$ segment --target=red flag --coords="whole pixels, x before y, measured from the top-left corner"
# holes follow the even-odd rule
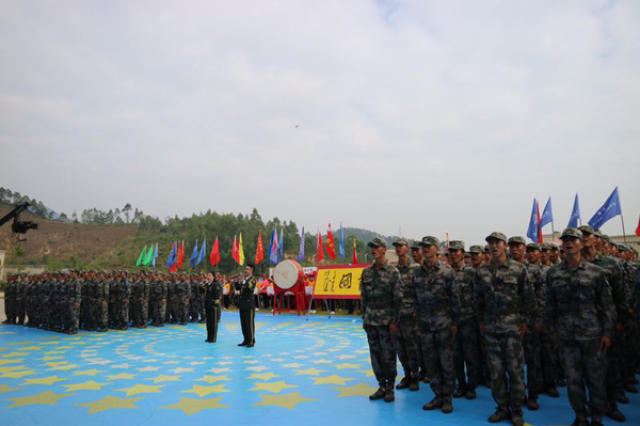
[[[640,236],[640,216],[639,218],[638,225],[635,231],[635,234],[638,236]]]
[[[352,264],[356,264],[358,263],[357,256],[356,247],[356,243],[355,238],[353,242],[352,258],[351,262]]]
[[[540,226],[541,222],[540,214],[538,205],[536,202],[536,211],[538,227],[538,239],[537,243],[541,243],[543,242],[542,233],[542,227]]]
[[[237,238],[234,234],[234,237],[232,245],[232,251],[231,249],[232,258],[237,262],[235,263],[239,263],[239,250]]]
[[[182,241],[178,243],[178,249],[176,257],[176,263],[177,269],[180,269],[183,261],[184,253],[184,241]]]
[[[257,242],[255,258],[254,259],[254,264],[257,265],[264,257],[263,251],[263,247],[261,235],[261,231],[259,231]]]
[[[327,254],[330,259],[335,259],[336,255],[335,251],[335,247],[333,239],[333,237],[331,229],[331,224],[329,224],[327,234],[325,246]]]
[[[213,245],[212,246],[209,256],[209,261],[211,266],[213,266],[217,264],[220,260],[219,246],[218,237],[216,237]]]
[[[322,240],[320,232],[318,231],[317,237],[316,254],[316,262],[319,263],[324,257],[322,245]]]

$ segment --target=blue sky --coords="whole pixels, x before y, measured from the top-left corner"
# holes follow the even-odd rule
[[[203,211],[248,212],[255,206],[265,218],[290,219],[309,230],[340,222],[389,234],[399,231],[412,239],[428,234],[462,239],[472,245],[493,230],[524,235],[534,195],[542,204],[552,196],[557,230],[567,224],[575,192],[579,193],[585,223],[617,184],[629,234],[634,230],[640,209],[638,161],[640,90],[640,4],[633,1],[526,2],[522,1],[455,2],[348,1],[214,2],[25,2],[7,1],[0,19],[0,142],[3,150],[0,185],[31,195],[59,211],[121,207],[128,202],[159,218]],[[614,219],[603,228],[610,234],[621,233],[620,220]]]

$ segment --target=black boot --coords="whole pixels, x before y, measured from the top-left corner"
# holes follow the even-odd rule
[[[394,380],[387,380],[385,384],[385,388],[384,401],[386,402],[390,402],[394,401],[395,398],[394,393],[394,388],[393,383],[394,385]]]
[[[609,417],[613,420],[620,422],[625,422],[626,418],[622,412],[618,409],[617,405],[614,400],[614,402],[609,402],[609,409],[606,414]],[[595,416],[595,412],[592,418],[592,420]]]
[[[537,396],[534,394],[530,393],[528,397],[526,403],[527,407],[530,411],[534,411],[539,409],[539,405],[537,401]]]
[[[432,400],[427,403],[426,403],[422,406],[423,410],[432,410],[436,408],[440,408],[443,406],[443,402],[442,398],[438,395],[436,395]]]
[[[505,407],[497,407],[496,411],[488,418],[488,422],[493,423],[499,422],[503,420],[508,419],[510,418],[510,414],[509,410]]]
[[[411,383],[411,378],[409,375],[405,375],[401,380],[396,386],[396,389],[400,390],[403,389],[409,388]]]
[[[521,408],[516,408],[518,409],[513,409],[511,415],[511,421],[513,426],[522,426],[524,425],[523,414]]]
[[[571,426],[587,426],[590,424],[587,420],[587,418],[586,413],[581,412],[577,412],[576,415],[575,419]]]
[[[369,399],[371,400],[375,400],[382,399],[385,395],[385,390],[382,384],[380,386],[373,394],[369,395]]]
[[[442,405],[441,410],[443,413],[448,414],[452,412],[453,410],[451,398],[451,396],[447,396],[449,397],[443,397]]]
[[[412,376],[409,386],[410,391],[415,391],[419,390],[419,381],[417,378],[417,376]]]

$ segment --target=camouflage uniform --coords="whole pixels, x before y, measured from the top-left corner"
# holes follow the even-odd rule
[[[76,276],[69,275],[64,282],[63,289],[63,305],[65,309],[64,320],[64,331],[69,334],[73,334],[77,333],[79,325],[79,317],[82,292],[82,281]]]
[[[423,259],[423,264],[415,270],[413,280],[415,306],[423,355],[426,358],[424,362],[428,369],[427,374],[431,380],[430,385],[435,397],[440,399],[436,405],[443,403],[450,403],[453,391],[455,377],[454,356],[454,338],[451,327],[457,325],[459,310],[458,299],[454,293],[453,284],[455,275],[451,267],[443,263],[438,262],[434,265],[427,265]],[[422,244],[439,245],[434,237],[424,237]]]
[[[5,312],[6,318],[5,323],[11,324],[15,324],[16,320],[15,307],[16,283],[16,279],[15,275],[11,275],[13,276],[9,276],[5,288],[4,298]]]
[[[15,313],[16,319],[18,324],[23,325],[25,317],[25,292],[27,280],[27,274],[20,274],[15,282],[16,286],[15,291]]]
[[[543,322],[543,317],[545,298],[545,284],[543,280],[542,272],[538,266],[525,262],[524,264],[527,271],[531,287],[535,294],[535,309],[533,314],[527,323],[528,327],[523,338],[523,344],[525,357],[525,361],[527,366],[527,383],[528,397],[533,405],[533,409],[537,408],[537,396],[545,390],[545,382],[542,367],[542,340],[541,331],[536,330],[534,326],[541,326]]]
[[[372,368],[381,389],[393,389],[397,372],[396,367],[396,360],[395,347],[389,324],[397,322],[402,299],[402,285],[399,271],[387,262],[379,267],[372,265],[364,269],[361,276],[360,285],[363,326],[366,332],[370,353]]]
[[[177,319],[179,323],[183,325],[187,323],[189,315],[189,303],[191,292],[191,283],[188,275],[183,275],[179,278],[176,289],[177,307],[178,311],[177,314]]]
[[[400,274],[401,279],[400,283],[401,287],[402,299],[399,311],[397,330],[395,337],[396,350],[404,371],[406,386],[399,385],[399,388],[410,386],[408,382],[417,382],[420,374],[420,364],[418,356],[418,344],[419,342],[414,303],[413,278],[413,273],[420,265],[413,263],[409,260],[406,264],[402,264],[398,263],[397,268]]]
[[[480,359],[477,323],[473,302],[473,288],[475,273],[474,268],[463,266],[459,269],[453,268],[454,275],[453,290],[459,304],[458,331],[455,340],[455,346],[454,361],[459,392],[464,392],[474,390],[478,384],[480,373]],[[466,365],[466,377],[465,374],[465,363]]]
[[[474,302],[478,320],[484,327],[484,335],[491,377],[491,393],[498,406],[497,413],[508,413],[510,407],[513,415],[521,416],[521,407],[524,401],[525,391],[523,376],[524,358],[520,326],[528,321],[535,308],[534,294],[530,286],[527,271],[521,263],[506,258],[504,263],[497,266],[490,262],[478,268],[474,288]],[[502,239],[506,242],[506,237],[500,233],[493,233],[486,239]]]
[[[95,318],[96,326],[99,331],[106,331],[109,327],[110,294],[110,290],[112,279],[110,275],[101,272],[96,279],[96,295]]]
[[[564,262],[552,268],[547,275],[545,314],[545,322],[549,328],[557,331],[560,341],[561,358],[567,378],[567,385],[569,400],[574,411],[584,416],[586,409],[585,383],[588,387],[592,415],[599,415],[608,410],[604,383],[605,379],[606,363],[604,354],[599,350],[599,341],[602,336],[611,336],[615,319],[615,311],[610,290],[604,270],[583,260],[576,267],[570,267]]]
[[[165,321],[167,302],[167,280],[161,277],[159,277],[152,281],[150,288],[152,304],[151,316],[152,318],[152,325],[157,326],[162,326]]]

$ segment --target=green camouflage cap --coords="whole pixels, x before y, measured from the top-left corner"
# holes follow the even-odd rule
[[[526,245],[526,239],[520,236],[513,236],[508,239],[508,244],[512,244],[513,243]]]
[[[599,236],[597,237],[602,237],[603,235],[603,234],[599,228],[594,228],[594,235]]]
[[[485,241],[488,242],[491,240],[501,240],[505,242],[506,243],[507,242],[507,238],[506,235],[500,232],[492,232],[490,235],[485,238]]]
[[[551,248],[551,244],[547,243],[542,243],[541,246],[541,250],[546,251],[550,250]]]
[[[384,239],[377,237],[376,237],[372,239],[368,244],[369,247],[387,247],[386,241]]]
[[[395,246],[409,245],[408,241],[404,238],[397,238],[393,243],[392,245]]]
[[[566,238],[577,238],[581,240],[583,239],[583,235],[580,229],[576,228],[566,228],[562,233],[560,239],[563,240]]]
[[[541,249],[541,248],[540,244],[536,243],[530,243],[528,244],[527,244],[526,248],[528,251],[531,250],[536,250],[540,251]]]
[[[586,234],[591,234],[599,236],[596,232],[594,228],[588,225],[581,225],[581,226],[577,228],[582,232],[583,236],[586,232]]]
[[[551,243],[549,244],[552,250],[559,250],[559,249],[558,245],[554,243]]]
[[[478,245],[472,245],[471,247],[470,245],[469,252],[472,253],[482,253],[483,249],[482,246]]]
[[[463,250],[464,252],[464,242],[460,240],[453,240],[449,242],[449,250]]]
[[[485,245],[483,249],[483,252],[488,252],[486,253],[490,252],[490,249],[488,245]]]
[[[418,241],[414,241],[410,246],[411,250],[418,250],[420,249],[420,245]]]
[[[435,237],[431,236],[424,236],[419,244],[422,246],[426,246],[433,245],[438,247],[439,249],[440,244],[439,240]]]
[[[618,250],[622,251],[626,251],[630,250],[628,246],[623,243],[617,243],[615,244],[618,249]]]

